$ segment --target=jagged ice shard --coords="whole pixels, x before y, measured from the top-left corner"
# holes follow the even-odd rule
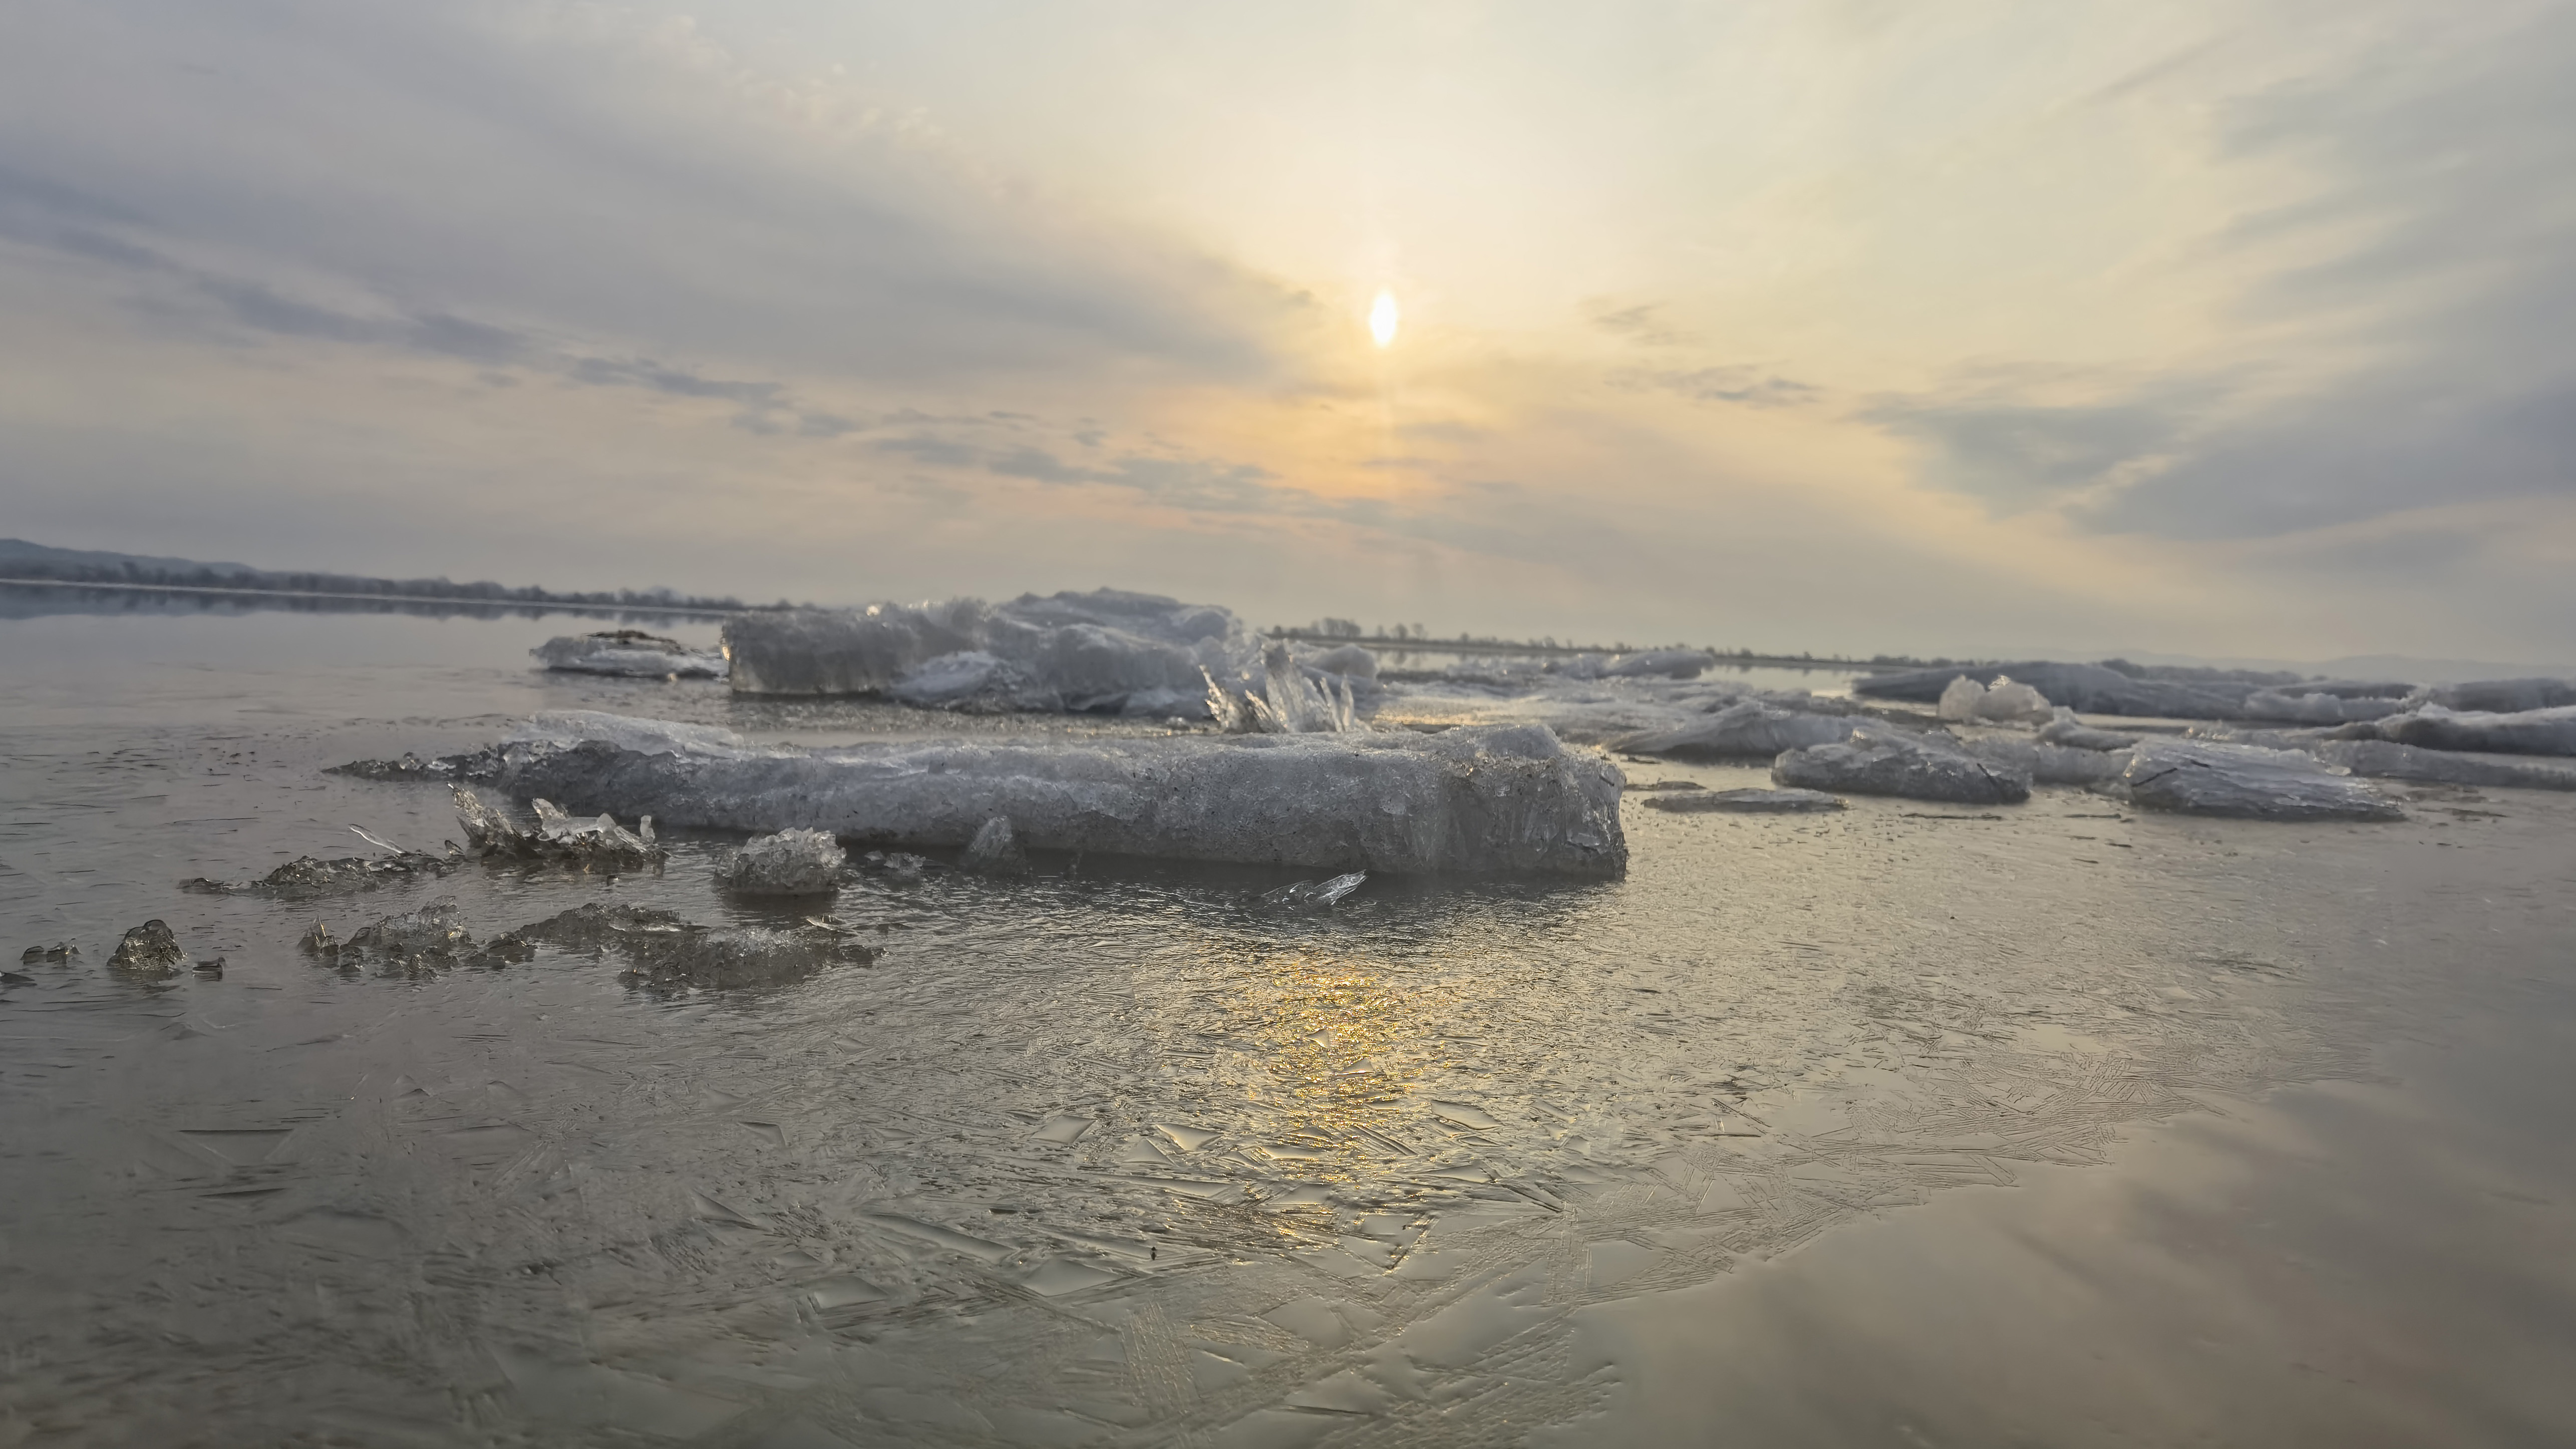
[[[514,793],[651,816],[669,825],[769,832],[798,827],[826,831],[845,841],[911,847],[964,847],[997,815],[1028,848],[1407,874],[1441,873],[1606,876],[1624,871],[1627,851],[1616,812],[1622,780],[1606,759],[1570,749],[1540,726],[1464,727],[1443,732],[1273,734],[1035,742],[953,740],[866,744],[820,749],[756,745],[724,732],[586,712],[541,714],[500,748],[498,784]]]

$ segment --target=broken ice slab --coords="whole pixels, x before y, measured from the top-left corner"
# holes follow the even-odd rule
[[[2450,710],[2469,712],[2517,713],[2576,705],[2576,680],[2536,677],[2471,682],[2433,687],[2424,692],[2428,702]]]
[[[262,895],[284,899],[301,899],[438,877],[460,867],[466,858],[452,847],[449,854],[403,851],[381,856],[322,859],[301,855],[257,880],[219,881],[202,877],[182,881],[180,888],[201,893]]]
[[[2026,774],[2033,783],[2087,785],[2115,780],[2125,766],[2126,757],[2121,753],[2035,742],[2027,738],[1992,736],[1968,741],[1964,747],[1968,753]]]
[[[501,782],[512,791],[643,813],[682,826],[756,831],[819,828],[846,840],[914,847],[964,847],[993,816],[1007,815],[1027,848],[1413,874],[1429,873],[1614,875],[1625,869],[1626,849],[1616,813],[1621,777],[1605,759],[1570,750],[1543,726],[1464,727],[1433,735],[1399,732],[1028,741],[936,740],[811,749],[708,741],[708,731],[578,711],[540,715],[502,748]]]
[[[1773,757],[1784,751],[1846,740],[1857,722],[1850,717],[1793,710],[1756,700],[1743,700],[1679,725],[1624,734],[1608,742],[1608,747],[1624,753],[1692,758]]]
[[[827,894],[837,889],[846,856],[833,836],[819,831],[793,829],[753,838],[716,868],[717,883],[739,894],[782,896]]]
[[[1952,680],[1963,677],[1986,686],[2005,676],[2037,689],[2047,700],[2084,713],[2210,719],[2239,717],[2243,697],[2262,684],[2285,682],[2290,676],[2275,675],[2262,679],[2196,678],[2190,683],[2133,676],[2103,665],[2031,661],[1994,666],[1943,667],[1865,676],[1851,685],[1856,695],[1936,704]]]
[[[2576,768],[2552,764],[2492,760],[2378,740],[2331,740],[2316,742],[2311,748],[2318,757],[2357,776],[2470,786],[2576,791]]]
[[[721,652],[690,649],[678,641],[637,630],[617,630],[552,638],[529,652],[546,670],[650,678],[717,678],[726,674],[727,663]]]
[[[1717,791],[1692,791],[1645,800],[1646,807],[1676,813],[1732,812],[1749,813],[1800,813],[1845,809],[1845,802],[1830,793],[1807,789],[1776,789],[1742,788]]]
[[[2376,738],[2428,749],[2565,756],[2576,755],[2576,704],[2511,712],[2461,712],[2428,702],[2408,712],[2346,727],[2337,734],[2346,739]]]
[[[2305,753],[2208,742],[2158,740],[2138,745],[2120,778],[2133,802],[2143,807],[2192,813],[2278,820],[2327,819],[2398,819],[2403,811],[2363,783]]]
[[[349,971],[371,966],[384,975],[407,977],[430,976],[459,968],[497,966],[528,959],[528,949],[504,936],[485,946],[460,923],[458,901],[444,896],[413,912],[387,916],[357,930],[345,942],[334,940],[327,926],[318,920],[298,943],[305,952]]]
[[[1849,740],[1785,752],[1773,763],[1773,783],[1788,787],[1894,796],[1966,804],[2016,803],[2028,799],[2032,779],[2028,770],[2008,762],[1984,759],[1966,752],[1947,736],[1924,735],[1876,725],[1855,729]]]
[[[188,957],[179,945],[171,928],[160,919],[153,919],[125,932],[107,964],[110,969],[121,974],[148,979],[175,976],[189,965]]]

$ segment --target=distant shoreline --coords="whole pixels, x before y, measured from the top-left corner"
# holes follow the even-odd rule
[[[238,596],[420,605],[463,610],[519,611],[611,615],[641,613],[719,619],[750,610],[635,603],[591,603],[555,600],[301,590],[213,585],[175,585],[56,579],[0,578],[0,586],[77,590],[94,590],[202,596]]]

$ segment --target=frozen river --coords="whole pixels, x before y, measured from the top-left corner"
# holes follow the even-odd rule
[[[569,621],[147,611],[0,619],[0,945],[80,944],[80,960],[18,964],[0,1008],[0,1443],[630,1444],[2527,1444],[2576,1438],[2576,859],[2576,796],[2422,788],[2395,824],[2290,825],[2138,815],[2068,788],[1990,811],[1861,798],[1833,817],[1677,816],[1625,804],[1626,878],[1582,886],[1377,880],[1327,914],[1263,909],[1285,873],[1126,861],[1043,859],[1030,879],[861,877],[835,908],[885,948],[879,960],[771,991],[651,995],[578,955],[409,981],[335,972],[294,949],[317,916],[339,933],[448,895],[478,937],[601,899],[660,907],[712,925],[765,919],[710,883],[727,838],[680,838],[660,873],[605,878],[472,866],[438,880],[301,903],[180,893],[181,878],[257,876],[292,856],[359,854],[349,825],[415,849],[458,835],[444,788],[323,774],[341,761],[481,746],[536,709],[601,709],[815,743],[928,731],[1144,730],[1136,725],[948,719],[879,705],[737,703],[721,685],[538,675],[524,652]],[[118,935],[150,917],[225,970],[146,986],[103,969]],[[1628,764],[1630,779],[1761,784],[1759,769]]]

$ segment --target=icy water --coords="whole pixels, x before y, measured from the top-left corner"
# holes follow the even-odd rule
[[[536,708],[608,708],[817,741],[899,730],[1037,728],[848,705],[736,705],[721,688],[536,675],[523,650],[577,621],[153,612],[0,620],[0,945],[79,942],[80,961],[15,965],[0,1020],[0,1444],[2532,1444],[2576,1434],[2576,1149],[2576,800],[2518,792],[2419,792],[2402,824],[2310,828],[2131,815],[2067,790],[1994,812],[1865,799],[1821,820],[1625,812],[1628,878],[1583,886],[1376,881],[1328,915],[1264,911],[1268,872],[1055,859],[1026,881],[862,879],[835,909],[881,931],[882,959],[777,990],[654,996],[582,955],[419,981],[339,974],[293,949],[317,915],[339,931],[449,895],[479,936],[604,898],[747,922],[707,878],[726,840],[682,839],[661,873],[615,879],[486,869],[302,905],[178,892],[182,877],[252,877],[297,854],[355,854],[347,826],[425,848],[456,833],[443,790],[322,774],[346,759],[472,747]],[[103,969],[118,934],[155,916],[224,974],[136,986]],[[1757,784],[1758,770],[1629,765],[1631,779]]]

